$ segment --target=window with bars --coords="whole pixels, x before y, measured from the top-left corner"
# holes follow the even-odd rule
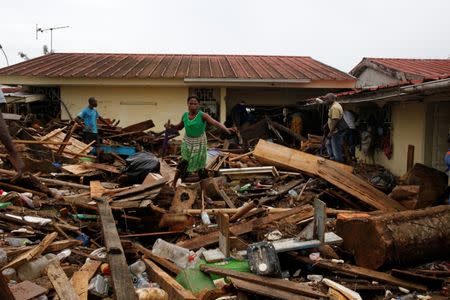
[[[219,110],[218,100],[216,100],[220,98],[220,90],[217,88],[190,88],[189,95],[195,95],[199,98],[201,110],[211,115],[214,119],[218,120],[220,115]]]

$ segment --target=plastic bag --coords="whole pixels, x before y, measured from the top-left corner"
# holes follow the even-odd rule
[[[158,158],[154,154],[147,152],[139,152],[130,156],[126,159],[127,165],[123,172],[135,183],[140,183],[144,180],[148,173],[153,172],[159,173],[160,167],[160,163]]]

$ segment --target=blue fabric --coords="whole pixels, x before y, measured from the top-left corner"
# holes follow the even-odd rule
[[[99,118],[99,114],[95,108],[86,107],[80,112],[78,116],[82,119],[85,125],[84,131],[95,133],[98,133],[97,124],[97,119]]]
[[[331,138],[327,140],[326,145],[327,151],[330,157],[330,159],[334,160],[338,162],[344,162],[343,153],[343,140],[344,138],[345,132],[341,131],[342,132],[337,132],[330,137]]]

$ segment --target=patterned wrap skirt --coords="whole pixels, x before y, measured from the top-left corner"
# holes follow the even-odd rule
[[[207,155],[207,140],[205,132],[202,136],[198,137],[189,137],[185,135],[183,139],[181,147],[181,151],[182,159],[188,161],[188,167],[187,172],[195,172],[204,169],[206,165]]]

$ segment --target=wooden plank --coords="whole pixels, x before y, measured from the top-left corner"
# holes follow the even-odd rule
[[[9,287],[7,282],[6,279],[0,271],[0,299],[5,300],[14,300],[15,298]]]
[[[116,174],[120,174],[120,172],[116,167],[109,165],[97,163],[91,162],[87,162],[83,163],[83,165],[89,167],[87,168],[92,168],[109,172]]]
[[[46,272],[48,277],[52,284],[57,294],[61,300],[77,300],[79,299],[73,287],[70,283],[65,273],[61,267],[59,261],[55,261],[51,263],[46,267]]]
[[[10,289],[15,298],[9,298],[5,297],[2,295],[2,291],[0,291],[0,295],[2,300],[9,300],[7,299],[15,300],[13,299],[22,300],[27,300],[36,298],[47,293],[49,291],[41,286],[29,281],[24,281],[17,284],[11,285]]]
[[[80,300],[87,300],[88,298],[88,287],[90,278],[88,278],[89,272],[85,271],[76,271],[73,275],[70,282],[71,283],[76,294]]]
[[[191,292],[185,289],[173,278],[165,272],[149,259],[143,258],[144,262],[148,265],[147,272],[150,280],[159,284],[163,290],[165,290],[169,296],[169,299],[174,300],[191,300],[198,299]]]
[[[201,265],[200,268],[201,271],[239,279],[249,282],[268,287],[285,291],[300,295],[316,298],[327,298],[326,294],[314,290],[308,286],[303,286],[295,282],[285,280],[276,278],[266,277],[261,276],[250,273],[241,272],[233,270],[230,270],[212,266],[205,265]]]
[[[332,184],[357,198],[361,201],[377,209],[387,211],[397,211],[407,209],[398,202],[392,199],[382,192],[372,186],[367,182],[357,176],[352,174],[352,167],[348,166],[329,160],[280,145],[260,140],[257,145],[254,151],[254,155],[259,161],[287,169],[292,170],[305,172],[311,175],[319,176]]]
[[[74,122],[71,127],[68,131],[66,135],[63,140],[63,143],[67,143],[70,139],[72,135],[77,127],[78,126],[76,122]],[[57,151],[56,153],[59,155],[61,155],[66,147],[66,144],[61,144],[61,145]]]
[[[255,219],[241,224],[234,225],[230,227],[230,233],[235,236],[238,236],[249,232],[257,228],[265,225],[288,217],[294,215],[304,215],[310,217],[313,210],[310,205],[304,205],[306,206],[296,207],[284,212],[269,215],[265,217],[259,219]],[[219,236],[219,232],[215,231],[207,234],[196,237],[190,240],[188,240],[178,243],[179,246],[184,247],[190,249],[200,249],[198,248],[209,246],[218,242]]]
[[[338,264],[334,263],[329,260],[323,259],[317,261],[313,261],[306,257],[301,256],[294,252],[289,252],[289,255],[296,260],[306,264],[312,265],[319,268],[331,270],[331,271],[342,272],[349,274],[355,275],[367,279],[390,284],[422,292],[426,292],[427,288],[425,285],[414,283],[397,278],[389,274],[369,269],[348,264]]]
[[[178,266],[166,259],[161,257],[159,257],[153,254],[151,250],[148,249],[137,243],[132,244],[136,250],[144,255],[145,257],[150,259],[158,264],[162,266],[169,271],[174,274],[177,275],[182,271]]]
[[[229,223],[229,216],[226,214],[220,213],[217,217],[217,221],[219,228],[219,248],[220,250],[226,258],[231,256],[230,255],[230,244]]]
[[[323,243],[325,242],[325,235],[327,215],[326,214],[326,204],[322,201],[317,198],[314,201],[314,232],[313,237]]]
[[[11,262],[2,268],[2,270],[6,269],[7,268],[16,268],[25,263],[35,258],[43,253],[51,243],[55,240],[58,235],[57,231],[52,233],[44,237],[44,239],[37,245],[28,251],[22,254]]]
[[[228,196],[222,188],[219,192],[223,200],[225,201],[229,208],[236,208],[236,207],[229,197]]]
[[[122,129],[122,132],[127,133],[129,132],[144,131],[148,129],[152,128],[155,126],[153,121],[151,120],[147,120],[134,124],[130,125]]]
[[[108,259],[111,271],[112,279],[114,285],[115,299],[119,300],[132,299],[137,299],[130,272],[129,271],[120,239],[117,230],[114,218],[112,214],[112,210],[107,201],[103,199],[97,199],[102,228],[103,236],[108,255]]]
[[[105,190],[105,189],[102,185],[100,181],[94,180],[96,181],[90,181],[90,194],[91,198],[100,197],[102,196]]]
[[[326,278],[325,278],[321,281],[331,288],[336,290],[338,291],[345,296],[346,299],[353,300],[362,300],[361,296],[356,292],[338,283]]]
[[[283,300],[287,299],[294,300],[298,300],[317,299],[315,298],[307,297],[293,293],[282,290],[274,289],[274,288],[242,280],[235,278],[230,278],[230,280],[236,289],[244,291],[249,293],[252,295],[256,294],[264,296],[273,299],[273,298]]]
[[[75,164],[71,165],[63,165],[61,168],[66,171],[73,174],[78,175],[79,175],[90,172],[97,170],[94,168],[88,168],[84,165],[80,164]]]
[[[357,198],[361,201],[379,210],[392,212],[406,210],[406,208],[398,202],[394,200],[359,177],[355,175],[346,173],[341,170],[332,167],[327,159],[327,161],[320,164],[318,175],[335,186],[344,191]]]
[[[165,178],[168,183],[170,183],[173,181],[176,171],[176,169],[172,167],[171,167],[162,159],[160,159],[160,174]]]
[[[296,171],[300,170],[311,175],[318,175],[318,163],[324,159],[324,158],[303,152],[277,144],[268,142],[264,140],[260,139],[252,154],[261,162],[269,164],[267,165],[279,166],[291,170]],[[349,173],[353,173],[353,167],[333,161],[329,161],[333,166]]]
[[[71,143],[69,142],[60,142],[48,141],[30,140],[13,140],[13,143],[18,144],[38,144],[42,145],[46,144],[57,145],[71,145]]]
[[[159,187],[165,184],[166,182],[166,180],[162,178],[163,179],[160,179],[151,184],[147,185],[141,185],[137,187],[129,189],[125,191],[113,195],[114,198],[117,198],[127,196],[134,194],[139,193],[152,189]]]

